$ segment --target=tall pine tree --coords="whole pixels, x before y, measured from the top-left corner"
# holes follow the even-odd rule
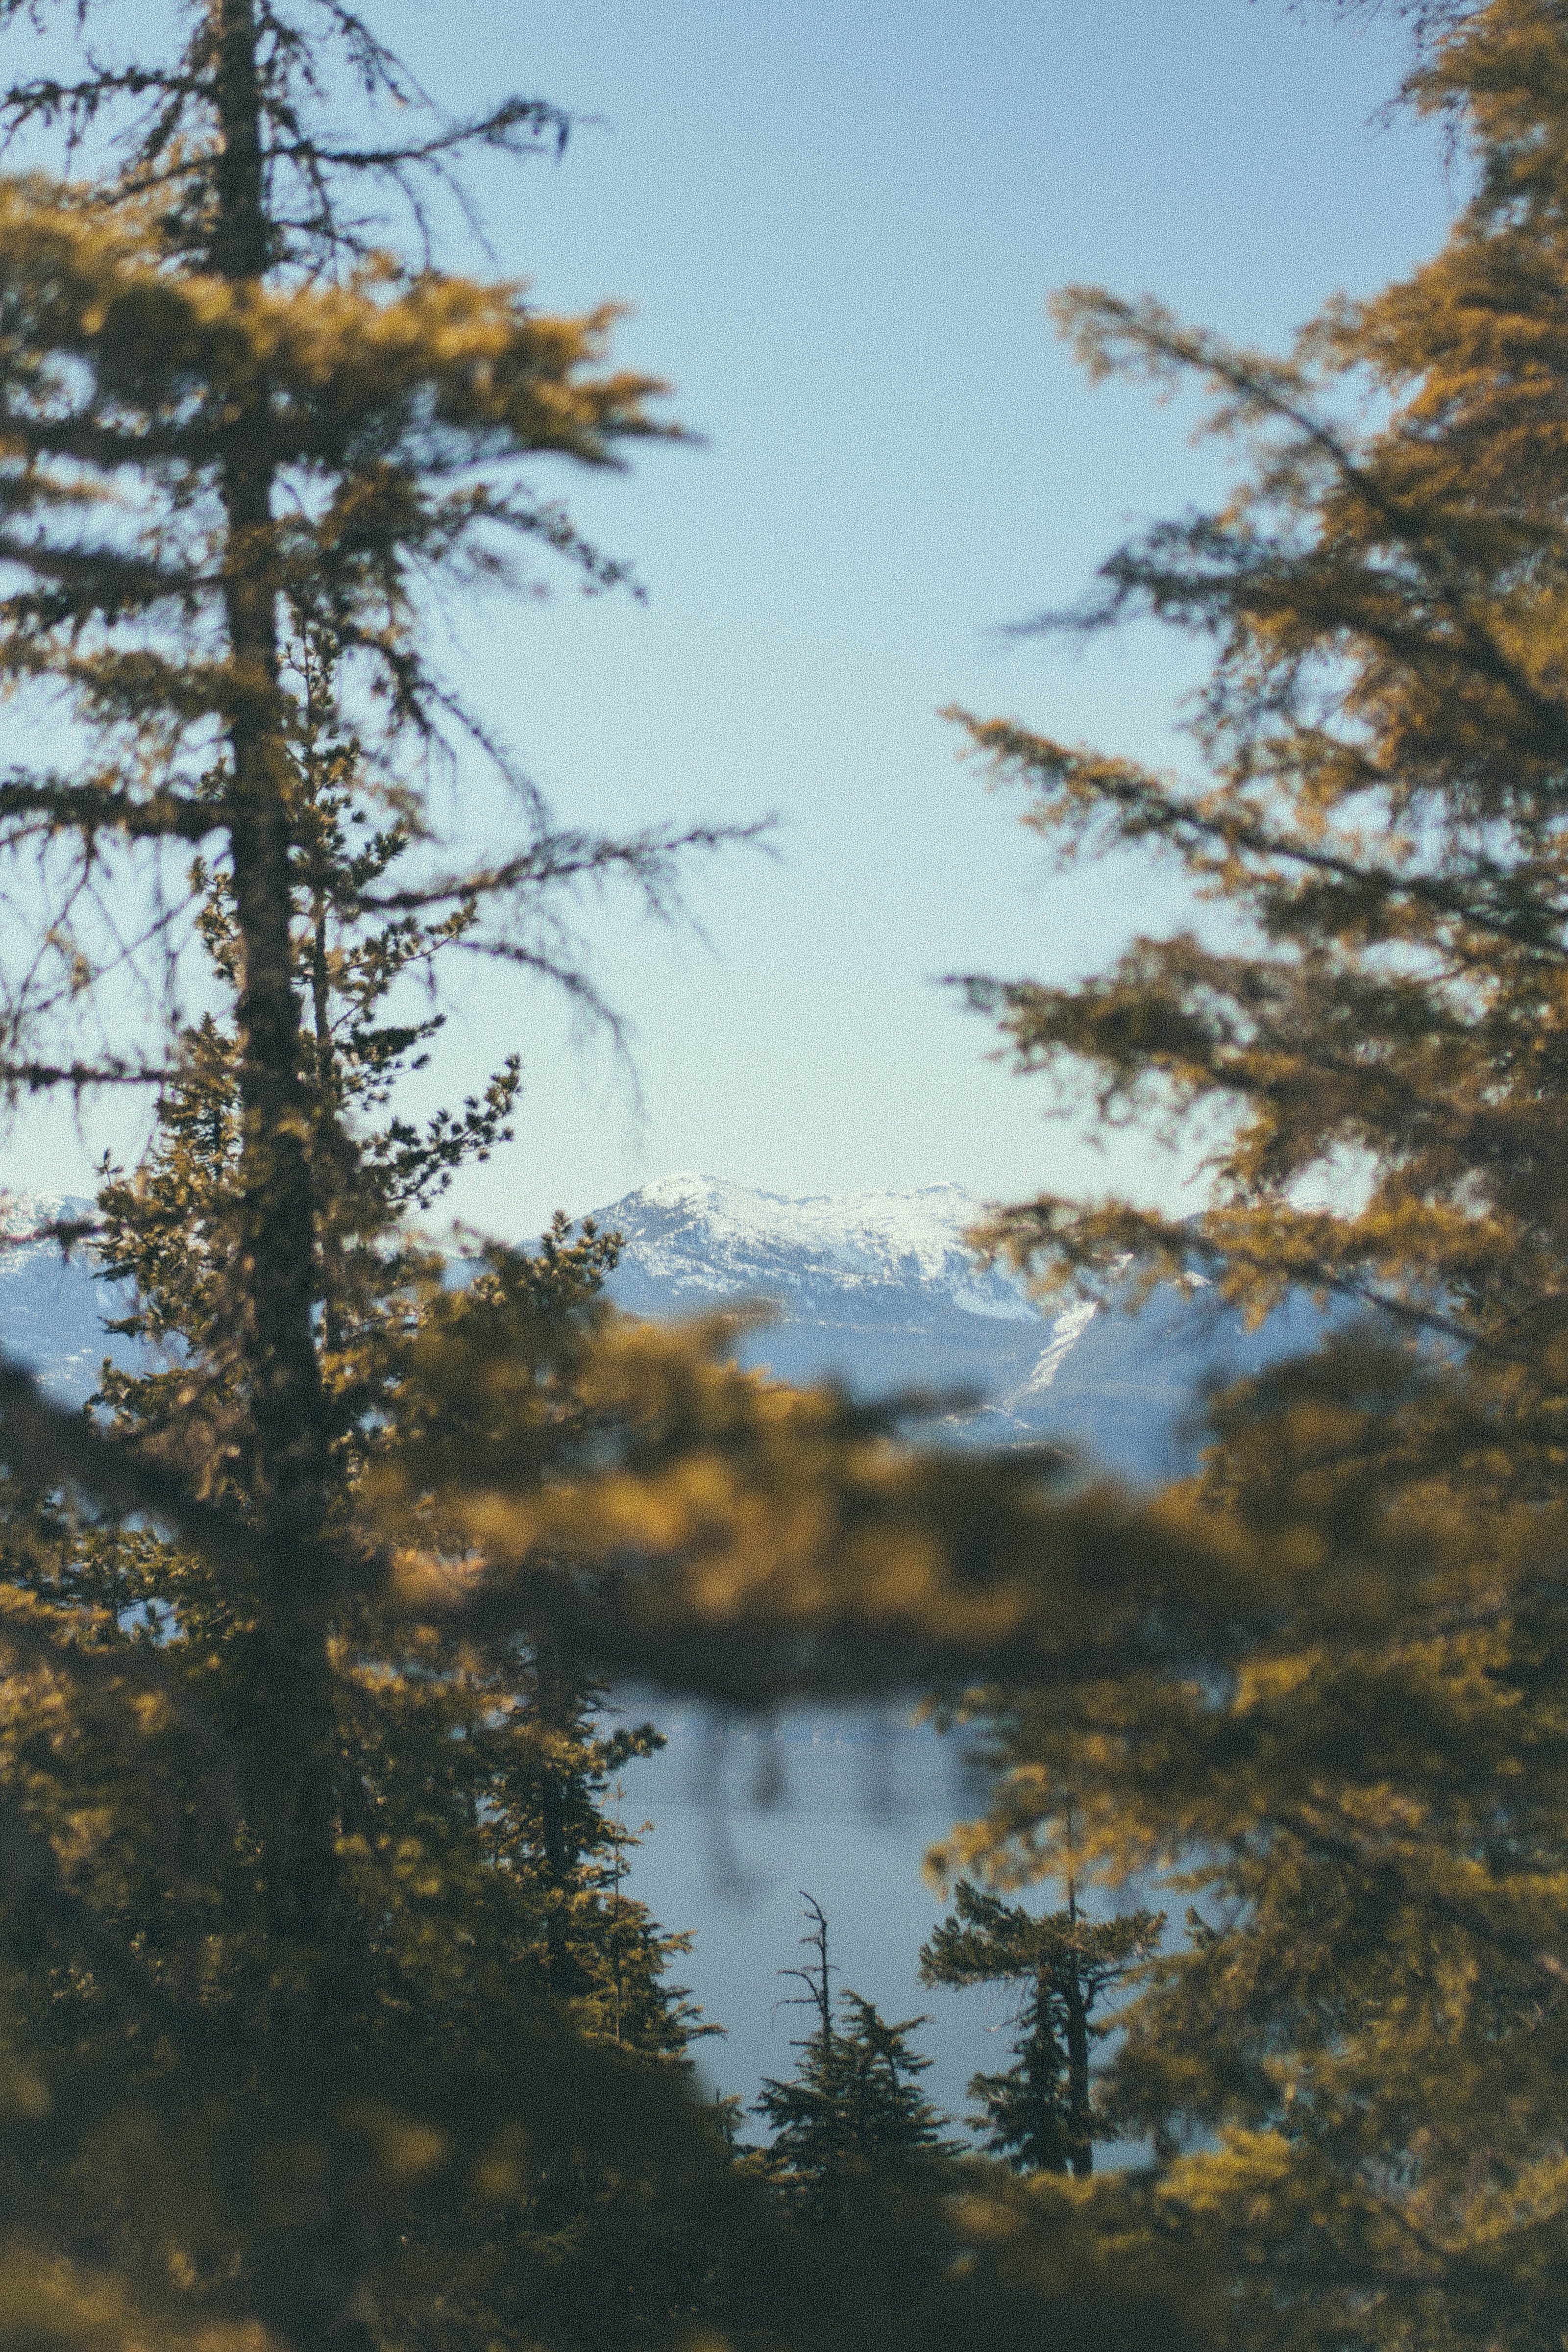
[[[1188,1941],[1153,1968],[1108,2086],[1116,2111],[1152,2135],[1161,2163],[1152,2207],[1228,2262],[1234,2344],[1544,2347],[1568,2326],[1560,2076],[1568,1948],[1562,1473],[1568,1381],[1563,1288],[1568,728],[1562,648],[1568,547],[1563,424],[1568,364],[1568,15],[1557,0],[1488,0],[1436,29],[1410,95],[1449,122],[1474,169],[1473,194],[1436,257],[1368,302],[1333,304],[1284,359],[1237,350],[1160,309],[1080,289],[1058,312],[1089,369],[1206,393],[1213,429],[1243,444],[1246,470],[1221,509],[1157,527],[1114,554],[1074,629],[1147,614],[1209,638],[1215,665],[1194,715],[1200,772],[1173,774],[1004,720],[963,722],[1002,780],[1028,793],[1027,823],[1070,863],[1102,847],[1163,855],[1226,919],[1142,939],[1082,983],[973,981],[1023,1068],[1083,1089],[1095,1114],[1203,1135],[1214,1189],[1197,1217],[1044,1195],[999,1217],[989,1238],[1025,1264],[1100,1295],[1134,1260],[1148,1278],[1200,1272],[1255,1314],[1299,1285],[1367,1318],[1215,1403],[1205,1468],[1160,1502],[1106,1575],[1095,1613],[1108,1651],[1072,1689],[996,1692],[991,1713],[1006,1769],[959,1855],[1000,1873],[1060,1866],[1070,1836],[1100,1868],[1164,1867],[1192,1895]],[[1164,1638],[1163,1663],[1112,1655],[1135,1624]],[[1193,1540],[1211,1548],[1206,1588],[1178,1555]],[[1136,2210],[1141,2189],[1105,2188],[1109,2209]]]
[[[552,549],[601,585],[616,576],[520,478],[531,454],[602,466],[650,424],[648,381],[596,368],[608,319],[545,320],[510,286],[487,286],[374,250],[363,225],[376,185],[411,198],[471,146],[552,145],[565,126],[542,102],[510,100],[471,122],[443,121],[356,15],[216,4],[194,12],[170,56],[12,85],[0,105],[11,131],[60,130],[107,164],[97,182],[14,178],[2,186],[4,676],[54,706],[54,761],[14,766],[0,789],[12,912],[46,905],[47,929],[8,971],[0,1079],[8,1089],[154,1082],[163,1111],[152,1160],[106,1188],[106,1249],[165,1369],[110,1381],[110,1441],[70,1431],[13,1380],[7,1433],[12,1702],[5,1724],[9,2043],[16,2054],[8,2308],[46,2335],[113,2325],[178,2341],[191,2327],[360,2345],[433,2324],[462,2342],[533,2318],[550,2333],[672,2325],[713,2271],[668,2203],[634,2224],[648,2162],[672,2181],[723,2166],[679,2091],[638,2075],[629,2047],[677,2051],[685,2029],[659,1981],[667,1942],[603,1881],[616,1842],[599,1799],[629,1746],[587,1723],[588,1689],[431,1628],[392,1627],[375,1601],[382,1565],[350,1522],[353,1482],[385,1435],[397,1354],[436,1273],[398,1228],[455,1164],[503,1135],[518,1074],[510,1064],[458,1117],[416,1131],[385,1098],[433,1023],[385,1002],[447,947],[479,946],[583,991],[547,901],[552,885],[621,872],[661,899],[678,838],[562,835],[524,796],[522,836],[479,870],[447,864],[428,831],[420,777],[457,711],[416,646],[422,582],[508,572],[508,544]],[[205,948],[215,1012],[173,1042],[127,1043],[105,998],[95,1051],[78,1017],[135,932],[175,987]],[[480,1277],[528,1290],[536,1323],[585,1318],[605,1253],[589,1238]],[[118,1502],[152,1501],[195,1549],[72,1519],[57,1487],[71,1457],[121,1464]],[[623,2063],[614,2083],[550,2026],[550,1987],[597,2034],[616,1987]],[[625,2258],[574,2265],[571,2240],[622,2201]],[[343,89],[399,116],[390,140],[331,120]],[[548,2155],[515,2156],[521,2102]],[[27,1476],[27,1426],[50,1461]]]

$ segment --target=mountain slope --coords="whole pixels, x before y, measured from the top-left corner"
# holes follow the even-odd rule
[[[79,1403],[96,1388],[104,1358],[123,1359],[127,1343],[105,1331],[104,1320],[127,1311],[121,1290],[97,1278],[92,1251],[79,1246],[66,1257],[56,1242],[32,1237],[48,1225],[88,1219],[97,1214],[91,1199],[59,1193],[0,1194],[0,1350],[38,1375],[44,1386],[60,1402]]]
[[[934,1426],[947,1439],[1003,1444],[1046,1440],[1072,1444],[1091,1462],[1142,1480],[1173,1475],[1190,1466],[1196,1446],[1189,1421],[1205,1380],[1232,1378],[1314,1342],[1323,1320],[1305,1301],[1294,1301],[1253,1334],[1199,1282],[1163,1286],[1136,1316],[1080,1302],[1040,1309],[1012,1274],[977,1268],[963,1237],[985,1204],[955,1184],[837,1197],[790,1198],[699,1176],[676,1175],[644,1186],[595,1214],[600,1229],[620,1232],[625,1245],[610,1292],[629,1311],[660,1318],[744,1300],[772,1302],[778,1318],[742,1340],[743,1358],[793,1381],[837,1375],[866,1394],[920,1389],[950,1401]],[[124,1310],[121,1297],[95,1276],[91,1251],[79,1248],[66,1261],[52,1242],[28,1238],[51,1222],[91,1215],[93,1203],[71,1195],[28,1194],[0,1201],[0,1349],[36,1370],[57,1397],[77,1402],[93,1391],[104,1356],[122,1357],[127,1344],[104,1332],[104,1319]]]
[[[663,1318],[745,1299],[773,1303],[778,1319],[742,1342],[744,1359],[792,1381],[837,1375],[871,1395],[900,1389],[971,1392],[974,1405],[942,1416],[943,1435],[991,1444],[1047,1439],[1072,1444],[1089,1461],[1143,1480],[1181,1474],[1196,1454],[1191,1416],[1206,1381],[1233,1379],[1315,1343],[1323,1319],[1305,1300],[1293,1301],[1255,1333],[1200,1280],[1162,1286],[1136,1315],[1078,1301],[1040,1309],[1013,1275],[978,1268],[963,1238],[986,1204],[956,1185],[837,1197],[789,1198],[691,1174],[647,1184],[595,1214],[601,1230],[620,1232],[625,1246],[610,1291],[629,1311]]]

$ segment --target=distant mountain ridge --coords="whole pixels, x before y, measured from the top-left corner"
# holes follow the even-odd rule
[[[981,1272],[962,1236],[984,1213],[984,1202],[949,1182],[910,1192],[875,1192],[842,1196],[784,1196],[697,1175],[675,1175],[646,1185],[596,1215],[601,1224],[621,1230],[628,1244],[616,1289],[626,1297],[638,1284],[658,1294],[661,1305],[680,1297],[707,1300],[719,1294],[854,1297],[870,1312],[912,1286],[965,1314],[1037,1325],[1038,1315],[1016,1277],[997,1268]]]
[[[122,1289],[98,1279],[93,1252],[79,1244],[67,1257],[54,1240],[30,1238],[49,1226],[91,1220],[98,1213],[91,1198],[64,1192],[0,1193],[0,1349],[29,1368],[59,1402],[79,1403],[96,1389],[104,1359],[126,1360],[127,1342],[105,1331],[104,1321],[127,1311]]]
[[[1088,1463],[1143,1481],[1180,1475],[1196,1460],[1194,1410],[1206,1381],[1233,1379],[1315,1343],[1324,1320],[1306,1300],[1294,1299],[1254,1333],[1196,1279],[1161,1287],[1135,1317],[1080,1300],[1042,1309],[1011,1272],[979,1268],[963,1238],[987,1204],[957,1184],[837,1196],[787,1197],[700,1175],[673,1175],[641,1187],[595,1213],[600,1229],[619,1231],[625,1246],[608,1289],[627,1311],[661,1319],[743,1300],[773,1303],[777,1319],[742,1340],[742,1358],[792,1381],[837,1375],[861,1393],[969,1391],[973,1407],[940,1415],[933,1433],[951,1442],[1071,1444]],[[105,1356],[129,1362],[133,1350],[103,1326],[125,1308],[123,1294],[97,1276],[92,1251],[79,1246],[67,1260],[54,1243],[31,1237],[51,1223],[91,1217],[95,1203],[74,1194],[0,1195],[0,1349],[26,1364],[62,1402],[79,1402],[95,1389]]]
[[[1292,1299],[1255,1332],[1198,1277],[1161,1286],[1135,1316],[1080,1299],[1042,1308],[1011,1272],[979,1268],[963,1235],[984,1217],[986,1202],[955,1184],[844,1196],[785,1197],[692,1173],[659,1179],[594,1213],[600,1229],[621,1233],[624,1250],[608,1288],[628,1311],[657,1318],[692,1313],[733,1300],[766,1299],[779,1318],[743,1342],[744,1358],[794,1381],[837,1374],[864,1392],[970,1390],[980,1403],[940,1423],[945,1436],[990,1444],[1053,1440],[1073,1444],[1089,1462],[1144,1481],[1183,1474],[1196,1459],[1195,1409],[1206,1381],[1233,1380],[1317,1342],[1325,1320],[1307,1299]]]

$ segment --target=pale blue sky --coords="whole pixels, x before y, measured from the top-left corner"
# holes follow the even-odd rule
[[[384,21],[453,100],[520,85],[587,115],[562,164],[487,170],[480,184],[502,268],[531,276],[545,306],[630,301],[620,353],[670,377],[703,448],[645,452],[630,476],[563,487],[592,532],[637,561],[649,601],[555,599],[457,615],[454,657],[466,684],[566,819],[600,827],[668,816],[779,814],[776,860],[733,856],[693,881],[709,943],[636,924],[617,907],[587,917],[595,977],[633,1024],[644,1114],[603,1053],[574,1051],[562,1011],[491,971],[470,971],[456,997],[447,1091],[515,1046],[529,1079],[519,1142],[461,1188],[461,1213],[505,1234],[531,1234],[557,1203],[578,1212],[679,1167],[792,1192],[954,1181],[1004,1198],[1047,1182],[1166,1182],[1142,1149],[1100,1162],[1040,1120],[1040,1093],[987,1062],[988,1034],[931,983],[946,969],[1080,970],[1163,908],[1165,887],[1123,873],[1053,879],[934,714],[951,699],[1157,755],[1192,654],[1142,635],[1084,656],[1002,638],[998,625],[1074,594],[1127,525],[1215,490],[1215,457],[1186,447],[1184,419],[1130,392],[1088,392],[1044,324],[1045,294],[1068,279],[1148,290],[1241,338],[1280,341],[1333,289],[1370,290],[1437,244],[1458,194],[1429,130],[1373,121],[1401,70],[1398,31],[1272,0],[970,0],[962,10],[921,0],[554,0],[505,13],[474,0],[401,5]],[[84,1182],[89,1153],[54,1113],[19,1129],[5,1154],[12,1183]]]

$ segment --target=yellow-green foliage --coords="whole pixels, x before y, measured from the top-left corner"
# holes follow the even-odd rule
[[[32,578],[0,603],[5,671],[66,678],[93,722],[155,730],[158,765],[145,791],[56,779],[57,801],[14,786],[0,815],[41,808],[84,829],[191,838],[223,829],[222,794],[193,793],[168,762],[183,734],[270,691],[268,679],[239,676],[203,630],[221,591],[225,523],[213,485],[236,416],[259,400],[247,452],[290,478],[295,497],[255,555],[306,612],[331,617],[346,654],[357,643],[421,719],[407,602],[411,566],[479,562],[487,530],[492,567],[509,529],[574,543],[563,517],[528,499],[507,467],[519,457],[545,453],[604,466],[626,437],[658,431],[646,404],[664,387],[644,375],[599,372],[613,307],[574,320],[537,314],[519,289],[367,262],[343,281],[233,282],[169,255],[153,208],[31,177],[0,184],[0,551]],[[127,468],[157,493],[163,510],[150,519],[116,496]]]
[[[1151,1671],[980,1701],[1000,1770],[993,1804],[945,1858],[1011,1881],[1061,1864],[1163,1871],[1194,1900],[1184,1947],[1158,1963],[1104,2086],[1108,2111],[1154,2143],[1152,2210],[1223,2259],[1232,2280],[1226,2340],[1255,2346],[1546,2347],[1567,2327],[1568,2148],[1560,2100],[1568,1968],[1568,1619],[1562,1577],[1568,1433],[1568,687],[1561,655],[1568,588],[1568,14],[1557,0],[1493,0],[1450,23],[1411,83],[1415,104],[1447,112],[1477,171],[1476,193],[1437,258],[1369,303],[1332,305],[1284,362],[1231,349],[1159,309],[1080,289],[1058,315],[1089,369],[1208,391],[1212,429],[1244,444],[1248,469],[1218,513],[1156,529],[1110,559],[1087,626],[1142,612],[1211,634],[1217,654],[1193,726],[1208,772],[1194,782],[998,721],[963,722],[1001,780],[1030,791],[1027,822],[1070,860],[1105,845],[1161,851],[1238,922],[1142,940],[1086,984],[972,982],[1025,1068],[1083,1088],[1101,1117],[1215,1133],[1212,1206],[1191,1222],[1049,1197],[1005,1212],[988,1238],[1048,1279],[1095,1286],[1128,1250],[1147,1277],[1200,1270],[1255,1315],[1298,1285],[1368,1318],[1215,1403],[1205,1466],[1160,1508],[1231,1563]],[[1105,1605],[1141,1588],[1131,1563],[1107,1572]]]
[[[1163,1647],[1149,1611],[1211,1591],[1226,1534],[1135,1506],[1110,1487],[1058,1498],[1059,1464],[1025,1450],[994,1454],[896,1444],[887,1412],[867,1412],[833,1386],[796,1390],[740,1370],[730,1356],[735,1322],[721,1317],[683,1328],[644,1325],[604,1308],[568,1330],[539,1311],[525,1263],[496,1251],[489,1279],[467,1292],[431,1295],[399,1381],[397,1437],[373,1464],[362,1491],[402,1607],[451,1613],[474,1627],[547,1626],[604,1668],[655,1675],[667,1686],[766,1706],[789,1694],[958,1689],[989,1666],[1047,1680],[1080,1674],[1089,1656],[1125,1661]],[[1146,1583],[1121,1609],[1103,1604],[1107,1558]]]

